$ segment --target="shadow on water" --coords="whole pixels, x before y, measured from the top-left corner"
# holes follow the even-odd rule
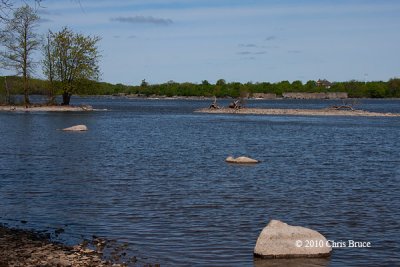
[[[290,267],[326,267],[330,264],[330,259],[328,258],[307,258],[285,259],[265,259],[255,258],[254,261],[254,267],[283,267],[281,266]]]

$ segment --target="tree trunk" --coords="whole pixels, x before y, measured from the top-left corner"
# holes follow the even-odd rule
[[[58,104],[56,102],[56,98],[53,92],[50,92],[49,96],[48,97],[48,104],[50,105],[54,105]]]
[[[6,104],[10,105],[11,103],[10,90],[8,86],[7,79],[6,75],[5,77],[5,83],[6,99]]]
[[[62,96],[63,97],[63,101],[61,105],[68,105],[70,104],[71,94],[67,92],[64,92]]]
[[[54,91],[55,91],[54,88],[54,84],[52,78],[50,77],[49,85],[48,96],[48,104],[53,105],[57,104],[56,103],[56,97]]]
[[[30,106],[29,93],[28,80],[26,76],[26,73],[24,72],[23,82],[24,90],[24,103],[27,108],[28,106],[29,104]]]

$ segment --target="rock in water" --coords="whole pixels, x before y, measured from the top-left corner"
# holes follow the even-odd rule
[[[254,256],[265,258],[288,258],[311,257],[328,257],[330,254],[332,249],[325,237],[316,231],[306,228],[298,226],[291,226],[278,220],[271,220],[268,224],[262,231],[257,240],[254,250]]]
[[[259,161],[257,160],[242,156],[240,157],[234,158],[230,156],[228,157],[227,157],[225,161],[229,163],[242,164],[252,164],[259,163]]]
[[[88,130],[87,126],[83,125],[75,125],[77,126],[67,127],[69,128],[64,128],[63,131],[86,131]]]

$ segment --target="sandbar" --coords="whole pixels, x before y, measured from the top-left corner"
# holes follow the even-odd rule
[[[400,117],[400,113],[389,113],[373,112],[361,110],[339,110],[327,108],[325,109],[295,109],[259,108],[243,108],[239,109],[225,108],[216,109],[205,108],[194,111],[202,113],[223,114],[239,114],[272,115],[282,115],[305,116],[354,116],[377,117]]]
[[[79,106],[63,106],[59,105],[55,106],[28,106],[28,107],[16,105],[8,105],[4,106],[0,106],[0,111],[17,112],[71,112],[90,111],[94,111],[93,107],[87,105]]]

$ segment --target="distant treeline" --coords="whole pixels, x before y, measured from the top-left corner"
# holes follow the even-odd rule
[[[338,82],[330,84],[330,86],[320,85],[315,81],[309,81],[304,84],[300,81],[295,81],[291,83],[288,81],[283,81],[276,83],[263,82],[253,83],[226,82],[222,79],[218,80],[216,84],[212,84],[205,80],[198,84],[192,83],[179,83],[172,81],[161,84],[150,84],[143,80],[141,85],[135,86],[116,84],[86,80],[79,81],[77,93],[81,95],[107,95],[132,94],[142,96],[181,96],[228,97],[237,98],[241,96],[250,96],[254,93],[275,93],[279,98],[283,93],[294,92],[307,92],[311,93],[330,92],[347,92],[349,97],[354,98],[400,98],[400,79],[394,78],[386,82],[382,81],[366,82],[356,81]],[[7,91],[12,95],[23,94],[23,85],[21,77],[12,76],[0,77],[0,97],[6,95]],[[50,89],[49,83],[45,80],[33,79],[29,80],[30,93],[35,94],[46,95]],[[57,95],[62,93],[61,86],[55,85]]]

